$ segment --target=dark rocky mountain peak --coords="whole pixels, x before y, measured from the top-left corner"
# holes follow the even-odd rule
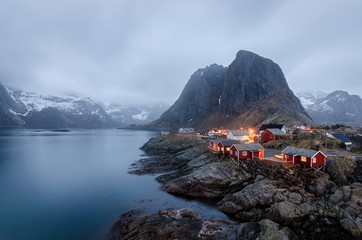
[[[237,53],[236,58],[229,66],[226,74],[225,85],[221,100],[220,108],[223,113],[236,115],[246,110],[248,104],[265,99],[270,96],[276,91],[283,90],[287,91],[289,88],[281,68],[271,60],[260,56],[251,52],[242,50]]]
[[[234,61],[227,67],[214,64],[203,69],[197,70],[191,77],[181,94],[178,100],[157,120],[149,124],[144,126],[144,128],[155,129],[176,129],[180,127],[196,127],[200,128],[217,127],[229,127],[254,126],[263,123],[271,123],[275,122],[292,124],[299,123],[310,123],[311,119],[305,111],[298,99],[289,88],[283,73],[279,66],[271,60],[248,51],[239,51]]]
[[[213,112],[218,111],[219,101],[223,89],[226,70],[226,68],[220,65],[213,64],[202,69],[198,69],[191,77],[181,94],[178,100],[160,117],[161,121],[167,121],[166,125],[161,123],[161,128],[177,128],[182,125],[187,126],[192,126],[202,118],[209,117]]]

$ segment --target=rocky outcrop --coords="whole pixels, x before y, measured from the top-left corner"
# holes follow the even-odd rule
[[[353,173],[355,169],[357,164],[356,160],[346,157],[329,157],[327,162],[326,163],[326,169],[327,173],[331,176],[334,182],[340,185],[345,185],[348,181],[348,176]]]
[[[274,222],[266,219],[259,222],[239,223],[233,221],[218,219],[200,218],[198,214],[191,209],[180,209],[178,210],[171,210],[163,211],[150,215],[133,218],[124,217],[117,223],[113,233],[119,239],[126,240],[141,239],[198,239],[202,240],[237,239],[256,239],[265,240],[269,239],[276,240],[282,239],[286,240],[291,239],[298,239],[295,233],[289,229]]]
[[[244,171],[244,172],[235,171],[235,169],[231,167],[229,162],[221,162],[215,163],[216,162],[207,164],[184,176],[177,178],[166,183],[163,187],[164,190],[170,193],[177,194],[194,197],[209,198],[219,198],[225,196],[234,186],[232,185],[242,182],[246,181],[251,178],[250,174]]]
[[[254,222],[262,229],[260,224],[264,221],[269,227],[264,231],[277,239],[287,235],[290,239],[290,230],[302,239],[360,239],[361,233],[362,183],[352,180],[357,178],[340,178],[341,173],[352,176],[357,168],[359,160],[344,159],[344,164],[331,164],[327,174],[315,174],[313,169],[296,166],[287,167],[255,160],[244,160],[238,165],[223,157],[218,157],[204,150],[208,144],[185,137],[174,138],[161,136],[151,140],[141,148],[150,154],[157,154],[148,160],[144,159],[145,164],[137,165],[133,171],[138,168],[145,169],[149,173],[156,171],[160,174],[166,165],[169,172],[159,175],[156,179],[161,183],[164,190],[172,194],[215,201],[219,209],[237,221],[249,223]],[[178,150],[171,145],[177,141],[180,145]],[[261,239],[263,231],[259,230],[257,235]],[[161,161],[154,160],[157,156],[161,156]],[[171,154],[165,154],[169,149]],[[276,228],[273,224],[278,224]],[[269,224],[270,219],[273,223]]]
[[[262,123],[276,122],[289,124],[304,123],[310,123],[311,120],[298,99],[289,88],[282,71],[278,65],[271,60],[260,56],[254,53],[242,50],[238,52],[235,59],[227,68],[214,64],[203,69],[197,70],[191,77],[177,101],[157,120],[140,128],[153,129],[176,129],[182,127],[195,127],[199,128],[218,127],[226,127],[255,126]]]

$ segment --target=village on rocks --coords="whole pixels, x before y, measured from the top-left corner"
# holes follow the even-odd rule
[[[229,216],[230,220],[203,218],[201,213],[197,213],[191,209],[183,209],[167,210],[144,216],[135,214],[125,213],[114,227],[114,232],[121,239],[360,239],[362,235],[362,160],[362,155],[346,151],[347,144],[335,138],[331,138],[327,130],[298,126],[290,133],[284,130],[285,126],[270,125],[255,129],[242,129],[236,130],[214,129],[207,131],[199,131],[189,128],[183,128],[177,133],[162,132],[160,136],[150,139],[141,149],[148,155],[131,166],[130,173],[140,175],[150,174],[157,175],[156,180],[161,184],[164,191],[179,196],[215,203],[218,209]]]

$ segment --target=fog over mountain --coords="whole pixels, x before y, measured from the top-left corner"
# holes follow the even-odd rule
[[[16,89],[8,88],[0,83],[0,127],[18,127],[41,128],[89,128],[112,127],[122,127],[135,124],[145,124],[158,118],[169,106],[165,104],[131,105],[109,104],[98,103],[88,97],[76,95],[69,95],[57,96],[26,92]]]
[[[359,65],[362,61],[362,33],[361,22],[362,2],[357,0],[346,1],[326,0],[316,1],[250,0],[240,1],[192,0],[176,1],[153,0],[155,1],[78,0],[48,1],[44,0],[2,0],[0,4],[0,81],[7,86],[21,89],[25,91],[54,95],[70,93],[87,96],[99,102],[116,102],[122,104],[160,102],[172,104],[180,94],[190,75],[199,67],[215,63],[226,66],[233,60],[236,52],[242,48],[273,59],[282,68],[291,89],[296,92],[312,89],[318,89],[329,92],[339,89],[354,94],[362,95],[362,69]]]

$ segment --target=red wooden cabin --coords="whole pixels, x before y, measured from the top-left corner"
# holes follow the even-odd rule
[[[268,129],[264,130],[261,134],[261,141],[264,142],[270,141],[277,140],[281,139],[286,138],[287,134],[286,134],[282,131],[279,129],[274,128],[272,129]]]
[[[230,148],[233,144],[237,144],[241,142],[240,141],[227,139],[214,139],[216,140],[211,140],[208,147],[209,151],[216,153],[229,154]]]
[[[215,140],[211,140],[209,143],[208,150],[212,152],[213,153],[220,153],[220,146],[219,148],[218,144],[221,139],[213,139]]]
[[[218,145],[220,149],[221,153],[225,154],[229,154],[230,152],[230,147],[234,144],[238,144],[241,142],[237,140],[225,139],[220,139]]]
[[[283,161],[286,161],[291,162],[294,164],[298,164],[306,166],[313,167],[324,166],[326,162],[327,157],[323,152],[319,151],[304,149],[292,147],[289,146],[282,151],[283,155]]]
[[[248,144],[233,144],[230,149],[230,156],[234,158],[239,160],[242,159],[258,159],[263,158],[264,154],[264,149],[260,144],[256,143],[250,143]]]

